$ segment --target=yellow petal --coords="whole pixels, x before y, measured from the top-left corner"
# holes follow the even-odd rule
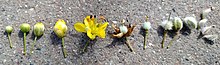
[[[94,40],[96,36],[97,35],[94,35],[91,33],[91,29],[90,28],[87,32],[87,36],[92,40]]]
[[[94,20],[91,19],[91,16],[86,16],[86,18],[84,20],[85,25],[89,27],[93,26],[94,24]]]
[[[105,30],[107,28],[108,22],[106,22],[100,25],[99,26],[99,30]]]
[[[98,34],[98,37],[103,38],[105,38],[106,35],[105,30],[100,30]]]
[[[75,23],[74,26],[75,30],[79,32],[85,32],[86,34],[86,28],[85,24],[81,23],[77,22],[79,23]]]

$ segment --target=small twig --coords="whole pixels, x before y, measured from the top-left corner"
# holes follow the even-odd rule
[[[87,41],[83,49],[83,52],[85,52],[89,44],[89,41],[91,40]]]
[[[166,38],[168,31],[166,29],[163,34],[163,39],[161,43],[162,44],[162,48],[164,48],[164,42]]]
[[[178,38],[179,34],[179,31],[177,31],[176,34],[172,40],[170,41],[168,46],[167,49],[172,46],[173,41],[174,41]]]
[[[34,48],[34,46],[36,42],[37,38],[37,36],[35,36],[35,38],[31,48],[31,51],[30,51],[32,55]]]
[[[8,39],[10,44],[10,48],[12,48],[11,37],[10,39],[10,34],[8,32],[7,36],[8,34]]]
[[[144,51],[146,49],[146,45],[148,34],[148,30],[145,30],[145,34],[146,32],[144,39],[144,49],[143,47]]]
[[[129,40],[128,37],[124,37],[126,38],[126,44],[132,53],[133,51],[134,53],[134,50],[131,45]]]
[[[23,38],[24,42],[23,40],[24,44],[24,55],[26,55],[26,33],[24,33],[24,40]]]
[[[67,51],[65,49],[64,42],[64,38],[62,38],[62,47],[64,58],[68,57],[67,56],[67,52],[66,54]]]

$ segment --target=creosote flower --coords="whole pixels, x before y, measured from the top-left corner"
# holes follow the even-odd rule
[[[191,29],[196,29],[197,27],[197,20],[193,17],[185,17],[184,19],[184,23]]]
[[[106,35],[105,30],[108,24],[108,22],[101,23],[101,22],[96,21],[95,17],[93,16],[86,16],[85,20],[84,18],[84,23],[78,22],[74,24],[74,27],[76,31],[80,32],[87,33],[87,36],[92,40],[94,40],[96,37],[97,36],[101,38],[105,38]]]

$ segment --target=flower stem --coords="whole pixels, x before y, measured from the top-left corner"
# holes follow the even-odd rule
[[[7,36],[8,34],[8,39],[10,44],[10,48],[12,48],[12,42],[11,44],[10,34],[8,32]]]
[[[132,53],[133,51],[134,53],[134,50],[131,45],[129,40],[128,37],[124,37],[126,38],[126,44]]]
[[[31,55],[33,53],[35,42],[36,44],[37,36],[35,36],[34,41],[32,45],[31,49],[30,53],[31,51]]]
[[[168,31],[166,29],[163,34],[163,39],[161,43],[162,44],[162,48],[164,48],[164,42],[166,38]]]
[[[87,41],[86,44],[83,49],[83,52],[85,52],[89,44],[89,41]]]
[[[62,38],[62,47],[64,58],[68,57],[67,56],[67,52],[66,54],[67,51],[65,49],[64,42],[64,38]]]
[[[144,51],[146,49],[146,45],[148,34],[148,30],[146,30],[145,33],[146,33],[144,39],[144,49],[143,47]]]
[[[168,46],[167,49],[172,46],[173,41],[175,41],[179,35],[179,31],[177,31],[176,34],[172,40],[170,41]]]
[[[23,38],[24,46],[24,55],[26,55],[26,33],[24,33],[24,40]]]

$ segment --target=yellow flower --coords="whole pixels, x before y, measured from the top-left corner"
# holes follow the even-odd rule
[[[101,23],[97,23],[96,19],[92,16],[86,16],[85,20],[84,18],[84,23],[78,22],[74,24],[74,27],[76,31],[80,32],[87,33],[87,36],[92,40],[94,40],[96,36],[100,37],[101,38],[105,38],[106,34],[105,35],[105,30],[108,24],[108,22]]]
[[[60,38],[62,38],[66,36],[66,33],[68,29],[66,24],[64,20],[60,19],[56,22],[56,23],[54,27],[54,31],[56,35]]]

